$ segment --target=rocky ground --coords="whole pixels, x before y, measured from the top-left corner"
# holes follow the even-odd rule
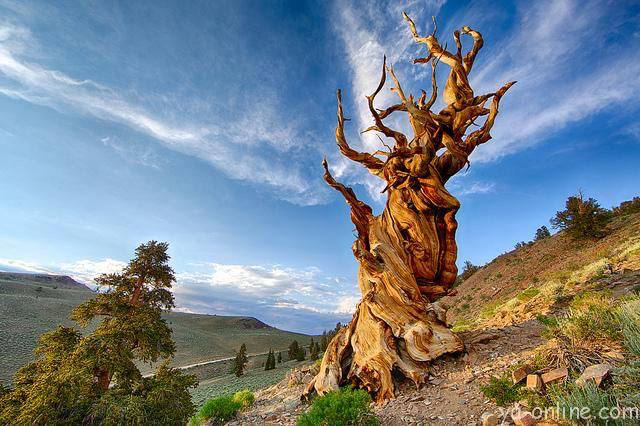
[[[540,336],[541,327],[535,320],[518,325],[499,329],[469,332],[461,334],[468,350],[463,354],[438,359],[431,367],[428,384],[419,389],[409,384],[403,384],[398,391],[399,397],[382,406],[374,406],[374,410],[383,425],[455,425],[478,424],[483,413],[488,412],[499,414],[500,410],[490,401],[484,398],[479,388],[491,375],[495,375],[514,364],[531,357],[534,349],[546,343]],[[294,371],[285,381],[256,394],[256,401],[252,410],[241,413],[232,425],[258,424],[263,425],[294,425],[296,416],[308,408],[299,398],[306,384],[313,376],[313,370]]]

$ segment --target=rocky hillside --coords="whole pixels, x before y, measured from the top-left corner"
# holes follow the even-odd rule
[[[550,303],[563,302],[563,291],[566,299],[587,282],[595,283],[600,282],[620,293],[628,290],[639,282],[638,273],[640,269],[640,213],[614,218],[610,225],[610,231],[606,237],[598,240],[575,241],[562,232],[499,256],[471,276],[457,288],[454,295],[443,298],[442,303],[449,307],[448,319],[458,331],[483,326],[497,326],[517,323],[532,318],[551,309]]]

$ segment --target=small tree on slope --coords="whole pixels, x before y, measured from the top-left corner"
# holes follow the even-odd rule
[[[237,353],[235,358],[232,372],[237,376],[235,377],[240,377],[244,374],[244,370],[248,360],[246,353],[246,345],[244,342]]]
[[[570,235],[575,238],[596,238],[601,237],[605,234],[605,229],[610,217],[609,212],[601,207],[595,199],[591,198],[585,199],[580,191],[577,195],[569,197],[566,202],[565,209],[557,212],[554,218],[550,221],[553,227],[564,230]]]
[[[0,424],[97,424],[184,423],[195,411],[188,390],[196,384],[196,377],[184,375],[179,371],[168,368],[167,364],[175,349],[171,336],[171,330],[161,316],[162,312],[174,307],[174,299],[169,290],[175,280],[173,270],[169,267],[168,244],[151,241],[136,248],[136,256],[121,273],[101,275],[95,282],[108,290],[74,309],[70,317],[84,327],[95,320],[100,321],[94,331],[83,337],[80,332],[72,328],[60,326],[56,330],[43,334],[36,349],[36,360],[20,369],[14,377],[14,389],[0,397]],[[135,362],[155,362],[162,358],[166,359],[154,376],[143,378]]]

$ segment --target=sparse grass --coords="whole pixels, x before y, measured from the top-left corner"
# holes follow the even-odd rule
[[[527,288],[516,296],[517,300],[522,302],[527,301],[540,294],[540,290],[536,288]]]
[[[484,306],[479,316],[483,319],[489,319],[493,317],[496,313],[498,309],[503,302],[499,300],[490,303]]]
[[[564,384],[552,387],[548,390],[546,398],[550,406],[559,406],[565,420],[580,424],[609,425],[620,425],[635,424],[635,420],[625,420],[599,417],[600,410],[620,409],[637,407],[640,403],[640,389],[638,381],[640,374],[640,299],[634,298],[619,300],[613,300],[607,292],[587,292],[577,296],[571,305],[571,309],[566,317],[539,316],[538,320],[547,326],[548,337],[555,337],[568,340],[573,346],[569,346],[569,350],[578,354],[586,348],[595,347],[595,342],[605,341],[613,345],[623,345],[627,352],[627,357],[622,365],[613,370],[613,386],[601,389],[590,383],[578,388],[571,380]],[[591,418],[576,418],[575,407],[586,407]],[[571,372],[574,378],[581,370]]]
[[[297,426],[322,426],[331,425],[354,426],[374,426],[379,424],[378,420],[370,409],[371,397],[365,390],[356,390],[349,388],[343,388],[337,391],[330,392],[320,397],[314,399],[310,410],[306,413],[299,416],[296,421]]]
[[[457,319],[454,323],[452,327],[452,331],[455,332],[460,332],[469,330],[473,328],[474,324],[473,322],[465,319]]]

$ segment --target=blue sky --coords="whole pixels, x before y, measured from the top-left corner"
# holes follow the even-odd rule
[[[477,93],[491,91],[508,80],[519,80],[502,102],[492,140],[474,153],[470,170],[449,182],[450,191],[460,198],[459,260],[482,264],[530,237],[562,206],[567,196],[580,189],[609,207],[638,194],[640,150],[640,13],[638,3],[594,1],[518,2],[369,2],[245,1],[223,2],[46,2],[0,1],[0,269],[65,273],[89,282],[98,273],[118,270],[140,242],[153,239],[171,242],[172,264],[179,278],[175,290],[178,308],[190,312],[251,315],[282,328],[315,333],[347,318],[359,296],[355,279],[357,266],[351,255],[352,227],[344,201],[322,183],[320,161],[326,154],[335,174],[379,211],[383,205],[378,181],[338,155],[333,136],[335,125],[335,89],[343,88],[350,143],[359,149],[376,150],[377,139],[359,135],[371,122],[363,99],[377,84],[382,57],[386,53],[407,91],[430,87],[427,68],[409,64],[420,53],[402,20],[401,11],[408,10],[422,32],[431,32],[431,15],[438,19],[440,40],[452,44],[451,31],[466,24],[482,32],[486,40],[471,77]],[[391,103],[393,96],[386,91],[376,99],[380,106]],[[439,80],[444,81],[446,69],[439,67]]]

